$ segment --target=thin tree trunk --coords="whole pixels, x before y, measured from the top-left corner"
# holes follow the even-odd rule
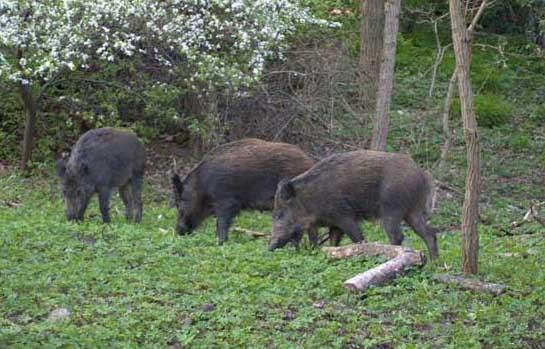
[[[457,79],[457,74],[455,69],[450,79],[448,87],[447,94],[443,108],[442,121],[443,129],[443,133],[444,143],[441,152],[439,167],[441,171],[445,168],[452,140],[452,136],[449,125],[449,119],[452,102],[454,94],[454,90],[456,85]]]
[[[379,76],[383,45],[384,15],[384,0],[361,0],[361,7],[360,58],[361,86],[361,103],[364,114],[362,118],[364,123],[367,121],[368,113],[372,111],[376,103],[376,98],[377,84]]]
[[[26,84],[21,84],[20,89],[21,97],[23,101],[26,115],[24,134],[22,155],[20,167],[21,171],[26,171],[28,164],[32,157],[32,153],[34,142],[34,136],[35,132],[37,111],[36,102],[32,94],[31,90],[30,85]]]
[[[31,87],[29,83],[20,82],[20,90],[21,98],[23,102],[26,116],[24,133],[23,146],[20,168],[22,171],[26,171],[28,163],[31,159],[32,155],[34,132],[35,134],[36,118],[37,108],[36,101],[32,95]],[[16,54],[17,62],[19,62],[23,57],[23,50],[18,47]],[[30,15],[30,10],[27,10],[24,14],[25,22]],[[22,71],[22,68],[19,64],[19,67]]]
[[[456,67],[450,79],[443,109],[442,119],[444,142],[439,163],[439,169],[443,170],[446,164],[448,155],[452,141],[452,135],[449,126],[449,118],[454,92],[454,88],[457,81],[457,74]],[[487,5],[487,0],[483,0],[472,21],[468,29],[468,36],[470,41],[469,45],[470,55],[471,53],[471,43],[473,36],[474,29],[483,13]],[[466,4],[466,11],[468,5],[469,1]],[[431,87],[429,91],[432,91]]]
[[[479,238],[478,233],[478,206],[480,186],[480,149],[477,125],[474,111],[473,94],[470,79],[470,41],[468,31],[465,26],[464,15],[461,0],[449,0],[453,41],[455,52],[459,91],[466,144],[468,169],[467,171],[465,196],[462,211],[462,271],[467,274],[472,273],[477,273],[478,267]]]
[[[385,3],[385,16],[384,43],[382,57],[382,62],[380,67],[379,86],[377,95],[376,110],[373,133],[371,144],[371,149],[378,150],[384,150],[386,146],[386,141],[388,133],[389,119],[389,110],[392,92],[393,88],[397,35],[399,24],[400,4],[402,0],[387,0]]]

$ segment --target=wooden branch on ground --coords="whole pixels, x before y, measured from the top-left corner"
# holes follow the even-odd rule
[[[494,295],[500,295],[507,290],[507,286],[499,284],[485,282],[479,280],[466,278],[461,276],[443,275],[438,275],[434,276],[435,280],[449,285],[453,285],[463,289],[469,290],[482,293],[490,293]]]
[[[361,255],[372,257],[380,255],[386,256],[389,260],[382,264],[361,274],[359,274],[344,282],[344,287],[351,291],[366,291],[370,286],[383,284],[395,278],[408,268],[425,264],[425,258],[422,253],[405,247],[393,245],[386,245],[375,243],[360,243],[346,246],[336,247],[324,247],[322,250],[332,258],[337,259],[347,258],[352,256]]]
[[[243,228],[237,227],[235,227],[231,229],[233,230],[231,231],[241,233],[254,237],[265,237],[271,235],[265,232],[255,231]]]
[[[322,245],[330,239],[330,235],[328,231],[326,234],[325,234],[320,237],[319,238],[318,246],[321,246]]]
[[[458,189],[448,185],[448,184],[445,183],[438,180],[434,180],[435,184],[436,187],[442,189],[450,191],[462,196],[464,195],[463,192]]]
[[[543,226],[545,226],[545,221],[537,215],[540,208],[544,205],[545,205],[545,202],[541,202],[531,206],[526,213],[521,221],[517,222],[517,221],[512,222],[510,227],[513,229],[521,226],[526,223],[531,221],[533,219],[539,223]]]

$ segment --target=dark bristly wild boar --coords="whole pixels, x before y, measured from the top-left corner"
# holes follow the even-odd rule
[[[431,211],[432,189],[432,178],[408,156],[400,154],[361,150],[330,156],[319,162],[306,172],[294,178],[280,182],[275,197],[275,205],[273,213],[273,233],[269,246],[270,250],[282,247],[303,229],[319,226],[335,227],[348,234],[354,242],[361,242],[363,238],[358,222],[363,219],[378,219],[389,236],[391,244],[400,245],[404,238],[399,224],[404,220],[424,240],[432,258],[437,258],[438,252],[435,229],[427,225],[426,219]]]
[[[141,222],[142,212],[142,206],[141,193],[145,163],[145,151],[143,146],[136,136],[132,132],[120,129],[106,128],[101,128],[89,131],[82,135],[74,146],[68,159],[58,159],[57,164],[57,172],[61,179],[62,190],[66,206],[66,212],[68,220],[83,220],[85,210],[93,194],[98,192],[99,204],[103,222],[106,223],[110,221],[109,210],[109,201],[113,187],[118,187],[120,195],[126,207],[126,219]]]
[[[255,139],[246,139],[222,145],[211,152],[182,179],[175,173],[172,177],[173,191],[178,211],[177,232],[181,235],[191,233],[208,216],[215,215],[217,219],[216,231],[220,246],[228,239],[228,230],[233,218],[242,210],[250,209],[259,210],[272,210],[275,191],[280,180],[294,177],[304,172],[314,164],[314,160],[302,151],[299,147],[284,143],[276,143]],[[309,237],[315,244],[318,237],[309,233]]]

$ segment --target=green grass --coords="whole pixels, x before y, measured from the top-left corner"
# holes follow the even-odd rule
[[[372,289],[363,294],[351,294],[342,287],[343,280],[378,264],[381,260],[360,257],[333,262],[318,250],[286,248],[273,253],[266,251],[266,240],[233,233],[225,246],[218,248],[214,234],[214,222],[211,218],[191,236],[181,237],[174,235],[175,211],[151,199],[153,188],[147,187],[144,218],[141,225],[127,224],[122,216],[122,204],[117,197],[112,203],[113,223],[102,225],[95,198],[82,224],[67,223],[54,181],[27,179],[7,172],[0,179],[0,239],[0,348],[223,348],[227,347],[274,348],[516,348],[545,345],[545,273],[544,269],[545,241],[543,234],[499,238],[495,228],[481,226],[481,278],[510,285],[510,293],[497,297],[458,290],[432,281],[432,274],[459,271],[460,239],[456,232],[442,234],[439,239],[442,258],[385,286]],[[270,214],[244,213],[234,225],[258,230],[270,230]],[[434,217],[433,224],[440,226],[452,223],[460,208],[448,201]],[[367,223],[364,228],[369,240],[385,241],[385,235],[375,226]],[[71,317],[60,321],[48,320],[49,313],[59,307],[70,309]],[[411,231],[405,244],[423,250],[423,243]],[[518,254],[511,257],[502,256],[506,252]]]

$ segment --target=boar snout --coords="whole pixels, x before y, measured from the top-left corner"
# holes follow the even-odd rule
[[[187,235],[191,234],[192,230],[192,228],[191,226],[187,224],[181,223],[176,226],[176,231],[178,235]]]
[[[296,247],[300,241],[302,237],[303,228],[299,225],[297,225],[294,230],[293,234],[283,234],[276,236],[273,235],[269,243],[268,250],[273,252],[275,249],[284,247],[288,242],[292,241]]]

